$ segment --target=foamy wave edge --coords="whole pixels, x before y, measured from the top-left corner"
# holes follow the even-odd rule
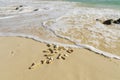
[[[74,42],[75,41],[70,38],[65,36],[63,36],[58,34],[50,28],[49,29],[46,25],[46,21],[44,22],[42,23],[44,24],[42,24],[44,28],[50,31],[58,37],[68,40],[74,43],[77,48],[83,48],[91,51],[104,56],[110,58],[112,58],[120,60],[120,56],[110,53],[100,50],[92,46],[84,44],[81,44]],[[69,45],[69,47],[70,47],[70,46]]]
[[[100,50],[95,48],[92,46],[87,45],[83,44],[77,44],[73,45],[67,44],[63,44],[55,42],[50,42],[46,40],[40,39],[39,37],[30,35],[20,34],[6,33],[7,34],[3,33],[0,33],[0,36],[3,37],[20,37],[32,39],[36,41],[41,42],[48,44],[54,44],[60,46],[68,47],[77,48],[83,48],[91,51],[96,53],[97,54],[103,55],[104,56],[108,58],[111,58],[120,60],[120,56],[106,52]],[[61,37],[62,37],[62,36],[61,35]]]

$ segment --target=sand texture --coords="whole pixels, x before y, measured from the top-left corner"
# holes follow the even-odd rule
[[[52,56],[53,60],[52,62],[47,64],[46,62],[42,64],[41,61],[42,60],[47,60],[44,55],[48,53],[43,52],[47,50],[50,48],[52,49],[52,44],[51,47],[48,47],[50,45],[48,45],[44,43],[38,42],[31,39],[22,38],[16,37],[0,37],[0,76],[0,80],[120,80],[120,75],[119,77],[120,71],[120,62],[119,60],[111,59],[104,57],[87,50],[80,48],[82,49],[75,48],[71,48],[73,51],[72,53],[68,53],[65,50],[66,50],[70,48],[67,48],[67,47],[61,51],[57,50],[58,52],[56,53],[52,53],[50,51],[49,54],[54,54],[56,55]],[[67,55],[65,58],[65,60],[61,58],[59,59],[57,59],[57,57],[59,53],[63,54],[62,51]]]

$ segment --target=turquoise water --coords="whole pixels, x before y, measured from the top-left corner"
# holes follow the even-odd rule
[[[120,9],[120,0],[66,0],[68,1],[81,2],[85,4],[87,4],[91,6],[99,7],[103,7],[114,8]]]

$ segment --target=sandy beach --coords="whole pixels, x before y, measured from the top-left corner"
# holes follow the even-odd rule
[[[0,3],[0,80],[120,80],[120,9],[112,9],[103,7],[88,7],[91,6],[86,4],[76,2],[60,1],[54,1],[26,0],[1,0]]]
[[[65,61],[64,59],[56,59],[56,57],[52,57],[55,59],[49,64],[45,64],[47,63],[42,64],[41,61],[42,60],[44,59],[44,55],[45,53],[43,51],[48,49],[48,46],[46,46],[47,44],[35,41],[31,39],[24,38],[18,37],[0,37],[0,76],[0,80],[119,80],[120,78],[119,73],[120,75],[120,61],[115,59],[110,59],[94,53],[90,51],[84,49],[72,48],[73,51],[74,52],[65,57]],[[34,65],[33,65],[30,70],[29,68],[34,62]],[[59,52],[54,55],[58,55]]]

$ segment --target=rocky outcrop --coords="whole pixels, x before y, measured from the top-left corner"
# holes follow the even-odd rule
[[[106,25],[111,25],[113,21],[112,19],[107,19],[109,20],[106,20],[102,23]]]
[[[120,18],[118,19],[113,21],[113,23],[118,24],[120,24]]]

